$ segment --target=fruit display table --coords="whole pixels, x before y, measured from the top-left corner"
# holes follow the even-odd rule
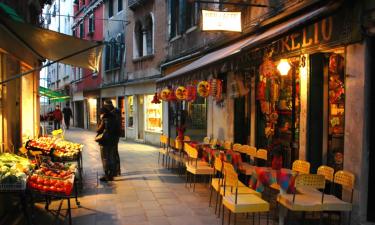
[[[83,145],[78,143],[69,142],[55,137],[39,137],[41,138],[29,140],[26,144],[26,149],[28,149],[32,155],[42,155],[51,157],[52,161],[57,162],[64,162],[62,163],[71,162],[77,162],[77,168],[79,176],[79,182],[82,188],[83,162],[82,157]]]

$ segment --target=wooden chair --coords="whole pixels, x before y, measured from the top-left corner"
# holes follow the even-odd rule
[[[298,188],[306,188],[325,189],[325,178],[323,175],[313,174],[298,174],[295,180],[295,190],[293,194],[279,194],[277,197],[277,202],[287,209],[287,210],[303,212],[322,212],[323,208],[324,195],[324,191],[321,192],[320,195],[309,195],[296,193]]]
[[[265,166],[267,165],[268,155],[268,151],[265,149],[258,149],[256,153],[255,160],[256,165],[259,166]]]
[[[168,145],[168,137],[162,134],[161,136],[160,134],[160,145],[158,157],[158,164],[160,161],[160,157],[162,154],[162,165],[164,166],[165,164],[168,151],[167,149]]]
[[[167,155],[167,168],[169,169],[171,165],[172,161],[172,155],[175,150],[175,138],[169,138],[169,142],[167,152],[168,150]]]
[[[184,136],[184,141],[191,141],[191,138],[188,136]]]
[[[184,150],[187,152],[188,158],[187,162],[185,163],[186,167],[186,184],[187,186],[188,177],[189,173],[193,175],[194,182],[193,191],[195,191],[196,177],[198,175],[208,175],[212,176],[214,172],[214,168],[210,167],[208,163],[199,160],[198,157],[198,150],[186,143],[184,145]],[[191,187],[191,183],[190,181],[190,185]],[[200,163],[197,162],[200,161]]]
[[[240,184],[238,178],[238,174],[233,170],[227,167],[228,168],[224,168],[225,174],[224,179],[223,196],[222,205],[223,209],[222,220],[222,225],[224,224],[224,220],[225,208],[227,208],[229,212],[228,219],[228,224],[230,224],[231,213],[235,214],[234,215],[234,224],[236,224],[236,214],[241,213],[258,213],[267,212],[267,225],[268,223],[269,214],[268,213],[270,209],[270,204],[257,195],[253,194],[239,194]],[[259,222],[260,225],[260,219]]]

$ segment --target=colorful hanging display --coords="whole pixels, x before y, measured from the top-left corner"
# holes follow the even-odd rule
[[[168,101],[169,97],[171,93],[171,90],[168,88],[166,88],[162,90],[160,94],[160,99],[164,101]]]
[[[222,80],[217,79],[216,84],[217,88],[216,86],[217,89],[215,97],[215,100],[218,102],[222,100],[223,84]]]
[[[260,66],[259,70],[260,74],[264,76],[265,77],[271,77],[277,74],[276,66],[273,61],[268,58],[266,58]]]
[[[176,101],[177,99],[175,93],[175,91],[171,90],[171,91],[168,97],[167,101]]]
[[[187,91],[187,93],[186,100],[190,102],[191,102],[195,101],[197,93],[196,87],[192,85],[190,85],[186,87]]]
[[[175,95],[178,100],[186,100],[187,96],[187,89],[185,87],[181,86],[180,85],[177,89],[176,87],[175,94]]]
[[[210,92],[210,83],[207,81],[201,81],[198,83],[197,90],[197,91],[199,95],[200,96],[205,98],[209,96]]]
[[[151,103],[156,104],[160,104],[161,102],[159,99],[158,93],[155,93],[155,94],[152,101],[151,102]]]

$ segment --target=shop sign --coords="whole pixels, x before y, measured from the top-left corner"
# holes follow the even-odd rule
[[[268,50],[272,50],[272,56],[277,57],[294,53],[306,52],[309,53],[317,49],[337,46],[356,42],[361,40],[361,36],[359,27],[354,21],[350,14],[346,13],[338,13],[338,14],[328,17],[294,32],[286,35],[261,48],[254,50],[252,50],[250,54],[245,54],[246,61],[252,61],[256,58],[262,58]]]
[[[202,30],[205,31],[229,31],[240,32],[242,31],[241,26],[241,12],[224,12],[214,11],[202,10],[202,17],[203,25]]]

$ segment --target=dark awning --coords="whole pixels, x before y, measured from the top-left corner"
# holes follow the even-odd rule
[[[239,53],[242,50],[247,49],[258,46],[260,44],[274,38],[287,32],[295,28],[299,27],[308,23],[320,16],[324,15],[332,11],[337,8],[340,4],[329,4],[307,13],[291,19],[278,25],[277,25],[262,33],[253,35],[249,37],[239,41],[233,44],[219,50],[209,53],[187,65],[181,68],[162,78],[157,80],[157,83],[161,83],[168,80],[178,77],[185,74],[194,72],[208,65]]]
[[[38,27],[16,20],[0,16],[0,34],[10,36],[16,39],[32,51],[38,56],[43,59],[48,59],[52,61],[61,60],[58,62],[78,67],[99,71],[99,65],[101,60],[102,48],[102,43],[84,40],[71,36]],[[0,42],[0,47],[6,49],[11,47],[6,45],[9,43]]]

